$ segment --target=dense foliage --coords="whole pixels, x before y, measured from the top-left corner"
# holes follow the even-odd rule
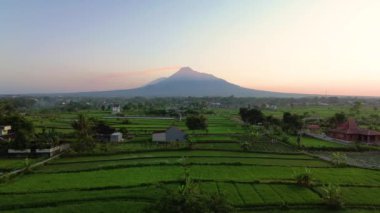
[[[207,118],[205,116],[201,115],[189,115],[191,116],[187,116],[186,121],[186,126],[187,126],[189,130],[206,130],[207,128]]]
[[[303,125],[302,121],[302,117],[296,114],[292,114],[288,112],[285,112],[283,115],[283,121],[282,119],[283,125],[282,123],[283,127],[284,131],[285,131],[291,134],[297,134],[300,129],[301,131],[301,129]]]
[[[93,150],[95,147],[94,134],[93,130],[94,126],[93,120],[89,118],[82,114],[79,114],[77,118],[77,119],[72,122],[72,126],[75,131],[77,141],[73,145],[74,150],[78,152],[82,152],[89,151]]]
[[[258,109],[252,108],[254,109],[244,108],[240,108],[239,112],[239,116],[240,114],[242,120],[247,123],[256,125],[264,122],[265,118],[264,114]]]

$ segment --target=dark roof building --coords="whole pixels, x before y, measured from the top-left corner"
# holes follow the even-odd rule
[[[354,141],[369,143],[376,143],[380,142],[380,132],[372,130],[362,128],[358,127],[358,126],[354,119],[347,119],[349,120],[339,126],[335,129],[332,129],[328,131],[328,135],[331,137],[336,139],[356,142]]]
[[[155,142],[182,142],[186,141],[186,135],[183,131],[176,127],[171,127],[164,131],[158,132],[154,132],[152,135],[152,141]]]

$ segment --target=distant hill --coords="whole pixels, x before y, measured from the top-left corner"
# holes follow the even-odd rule
[[[229,96],[244,97],[301,97],[307,95],[281,93],[244,88],[216,77],[212,75],[195,71],[188,67],[184,67],[168,78],[160,78],[149,83],[145,86],[133,89],[105,91],[91,92],[72,93],[69,95],[78,96],[101,97],[133,97],[137,96],[148,97],[189,97],[187,96],[198,97],[214,96],[225,97]]]

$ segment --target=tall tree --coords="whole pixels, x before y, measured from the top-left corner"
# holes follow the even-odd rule
[[[328,119],[327,120],[328,123],[327,123],[330,128],[335,128],[339,125],[345,122],[346,120],[347,122],[347,117],[345,113],[343,112],[339,112],[341,113],[336,113],[331,117]]]
[[[83,114],[79,114],[76,120],[73,121],[72,124],[73,129],[76,130],[78,136],[81,137],[88,137],[92,134],[93,122],[88,118],[84,115]]]
[[[302,122],[301,117],[296,114],[292,114],[288,112],[285,112],[283,115],[283,127],[284,131],[285,131],[291,134],[297,134],[297,133],[302,127]]]
[[[201,115],[191,115],[186,118],[186,126],[187,126],[189,130],[207,130],[207,118],[205,116]]]
[[[263,113],[258,109],[254,109],[240,108],[240,109],[239,113],[243,121],[250,124],[255,125],[260,124],[258,123],[262,123],[265,121],[265,117]]]
[[[72,124],[73,129],[76,131],[77,141],[77,143],[73,144],[74,146],[73,147],[75,151],[79,152],[92,151],[95,147],[95,145],[93,137],[93,121],[82,114],[79,114],[78,117]]]
[[[97,133],[97,134],[108,135],[113,133],[114,131],[115,133],[115,128],[113,128],[109,125],[107,124],[103,121],[101,121],[97,120],[96,122],[95,120],[93,127],[93,131]]]

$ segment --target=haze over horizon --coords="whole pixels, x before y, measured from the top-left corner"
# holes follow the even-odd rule
[[[24,1],[20,0],[2,0],[0,10],[0,94],[93,91],[136,88],[160,77],[168,77],[183,66],[188,66],[198,71],[210,74],[247,88],[280,92],[362,96],[380,96],[380,29],[377,24],[380,19],[380,1],[374,0],[267,0],[241,0],[237,1],[221,0],[166,1],[162,0],[131,1],[115,0],[75,0],[59,1],[37,0]]]

